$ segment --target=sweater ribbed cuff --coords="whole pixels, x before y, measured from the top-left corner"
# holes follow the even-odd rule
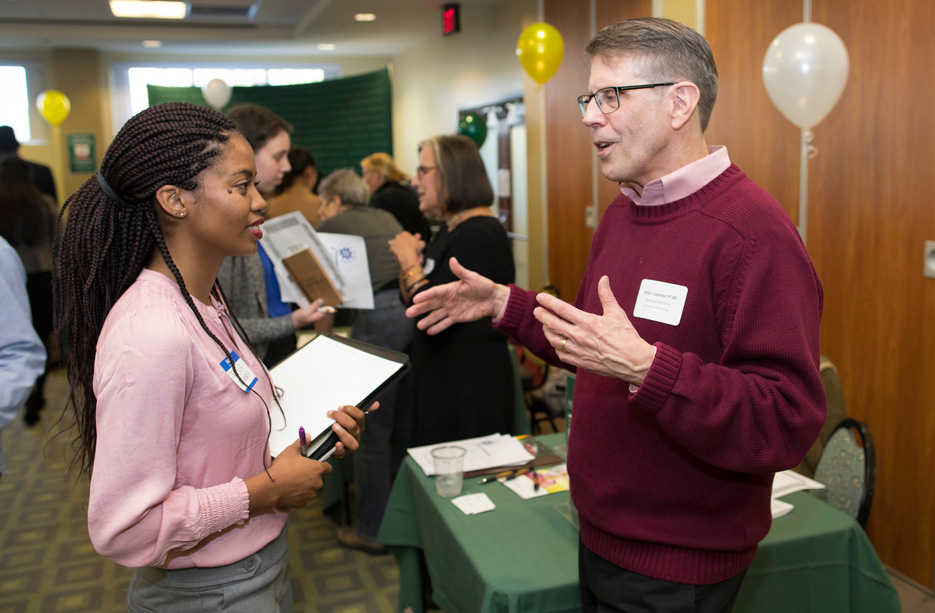
[[[671,392],[678,377],[682,361],[681,353],[662,343],[657,343],[655,356],[651,367],[638,391],[632,398],[632,402],[642,408],[655,412],[659,411]]]
[[[197,489],[197,493],[202,519],[203,534],[208,535],[243,521],[249,517],[249,495],[245,482],[240,478],[234,478],[231,482],[208,488]]]
[[[527,292],[512,284],[509,284],[510,293],[504,314],[500,321],[494,327],[498,330],[504,332],[508,332],[516,330],[522,321],[527,307]]]

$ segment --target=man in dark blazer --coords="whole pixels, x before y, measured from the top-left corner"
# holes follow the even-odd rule
[[[57,197],[55,185],[52,173],[49,167],[35,162],[25,161],[29,167],[32,177],[39,191],[50,196],[57,205],[60,204]],[[0,161],[8,155],[18,156],[19,144],[12,127],[4,125],[0,127]]]

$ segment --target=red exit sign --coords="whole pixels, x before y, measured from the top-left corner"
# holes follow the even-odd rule
[[[447,36],[455,33],[460,32],[459,4],[455,3],[450,3],[442,6],[442,13],[443,35]]]

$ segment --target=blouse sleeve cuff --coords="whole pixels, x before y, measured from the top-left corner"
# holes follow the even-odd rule
[[[234,478],[231,482],[212,487],[197,490],[199,505],[202,511],[202,523],[205,535],[220,531],[232,525],[243,522],[249,517],[249,495],[245,482],[240,478]]]

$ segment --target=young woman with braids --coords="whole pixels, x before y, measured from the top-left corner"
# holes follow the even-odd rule
[[[183,103],[168,103],[149,108],[128,121],[106,152],[99,171],[65,202],[69,217],[55,255],[56,323],[71,351],[66,360],[78,433],[76,463],[91,474],[88,527],[96,551],[125,566],[136,567],[128,595],[130,611],[292,611],[292,598],[287,568],[287,510],[303,506],[315,496],[331,466],[302,457],[297,442],[269,463],[269,412],[279,410],[268,374],[238,333],[239,323],[227,310],[216,276],[224,257],[256,252],[265,203],[254,185],[256,171],[253,151],[228,118],[208,109]],[[357,448],[364,413],[353,406],[331,412],[340,441],[338,454]]]

